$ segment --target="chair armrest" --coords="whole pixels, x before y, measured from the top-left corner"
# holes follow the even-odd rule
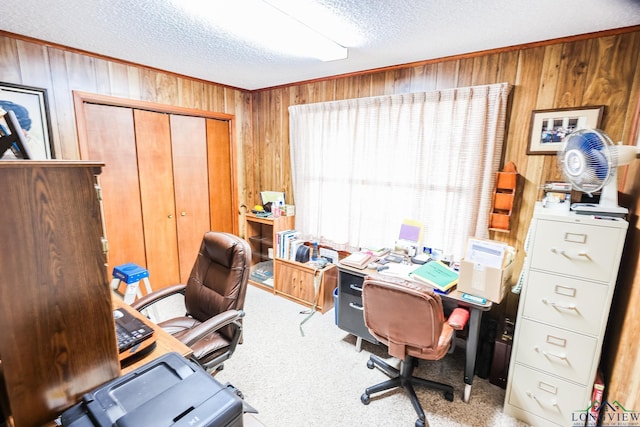
[[[449,317],[448,320],[449,325],[455,330],[463,330],[469,320],[470,314],[468,310],[460,307],[456,307],[453,311]]]
[[[186,287],[186,284],[176,284],[150,293],[142,297],[131,304],[131,307],[138,311],[144,310],[145,309],[163,299],[175,295],[180,294],[184,295]]]
[[[239,320],[246,314],[241,310],[227,310],[190,329],[190,330],[181,336],[180,339],[185,345],[190,346],[205,336]]]

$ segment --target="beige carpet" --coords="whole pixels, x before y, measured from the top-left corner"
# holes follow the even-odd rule
[[[215,378],[224,383],[230,382],[243,393],[247,402],[258,410],[257,418],[268,427],[343,427],[351,426],[384,427],[413,426],[417,418],[410,401],[402,391],[387,392],[382,399],[373,394],[370,405],[363,405],[359,399],[365,388],[388,379],[382,371],[367,369],[366,364],[370,352],[386,357],[385,346],[377,346],[364,342],[360,353],[356,351],[355,337],[336,327],[333,309],[323,315],[316,313],[304,323],[302,336],[299,323],[309,316],[302,313],[304,307],[250,285],[247,292],[244,342]],[[470,403],[462,402],[464,353],[463,348],[457,348],[453,354],[438,362],[421,362],[415,374],[427,378],[449,383],[456,389],[454,402],[446,401],[441,392],[416,389],[431,427],[474,426],[524,426],[526,425],[501,413],[505,391],[483,379],[475,377]],[[176,307],[165,307],[162,315],[173,309],[182,310]]]

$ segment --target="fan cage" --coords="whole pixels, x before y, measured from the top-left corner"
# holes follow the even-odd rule
[[[600,190],[611,180],[617,167],[617,159],[611,149],[613,144],[610,138],[604,133],[595,129],[581,129],[570,134],[566,137],[561,151],[558,157],[561,169],[566,180],[572,184],[576,190],[591,194]]]

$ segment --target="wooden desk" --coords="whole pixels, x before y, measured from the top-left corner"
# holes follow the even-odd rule
[[[156,342],[156,347],[143,357],[121,368],[120,375],[123,375],[169,352],[176,352],[183,356],[189,358],[192,354],[192,349],[184,344],[152,322],[139,312],[128,305],[115,296],[112,299],[114,309],[123,309],[130,313],[154,329],[154,335]]]
[[[176,352],[185,357],[190,357],[192,353],[191,348],[187,346],[163,330],[152,322],[139,312],[135,310],[121,300],[116,296],[112,296],[112,302],[113,308],[125,310],[145,323],[154,329],[154,334],[156,341],[156,347],[144,356],[127,365],[120,370],[120,376],[124,375],[149,362],[169,352]],[[43,427],[55,427],[57,424],[53,420],[50,424],[47,424]]]
[[[112,304],[114,309],[121,309],[127,311],[154,329],[154,334],[156,342],[156,347],[144,356],[120,369],[120,375],[123,375],[169,352],[176,352],[185,357],[189,358],[192,354],[191,348],[187,346],[163,330],[152,322],[139,312],[135,310],[116,297],[112,297]],[[0,403],[6,403],[7,405],[1,405],[3,411],[8,411],[8,406],[8,402],[0,402]],[[46,427],[53,427],[57,425],[53,421],[49,424],[46,424]],[[13,426],[13,419],[9,419],[8,426]],[[0,373],[2,375],[1,364],[0,360]],[[0,374],[0,381],[3,378]]]

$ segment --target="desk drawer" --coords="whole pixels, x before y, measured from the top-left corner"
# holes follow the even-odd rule
[[[517,364],[511,374],[518,380],[512,382],[509,396],[507,396],[508,403],[535,416],[530,418],[540,417],[562,426],[570,426],[575,412],[586,409],[589,403],[587,389],[583,387]],[[526,420],[527,416],[520,418]]]
[[[339,278],[340,294],[349,294],[361,298],[364,279],[364,277],[352,274],[344,271],[339,271]]]
[[[586,385],[592,380],[591,371],[597,342],[595,338],[538,323],[528,319],[520,319],[519,330],[517,338],[515,362],[530,366],[575,382]]]
[[[375,344],[378,343],[377,339],[370,333],[364,322],[363,310],[361,297],[354,296],[347,293],[348,294],[340,294],[338,300],[339,309],[338,316],[338,326],[339,328],[355,335]]]
[[[619,256],[620,242],[624,234],[619,231],[614,233],[610,228],[590,225],[544,220],[538,220],[536,224],[535,240],[531,257],[531,268],[586,278],[590,280],[608,282],[616,278],[612,274],[617,273],[617,269],[612,267]]]
[[[530,270],[525,289],[526,297],[523,314],[526,317],[553,324],[561,325],[565,328],[592,335],[599,335],[606,319],[604,312],[608,310],[608,294],[610,290],[607,285],[596,283]]]

